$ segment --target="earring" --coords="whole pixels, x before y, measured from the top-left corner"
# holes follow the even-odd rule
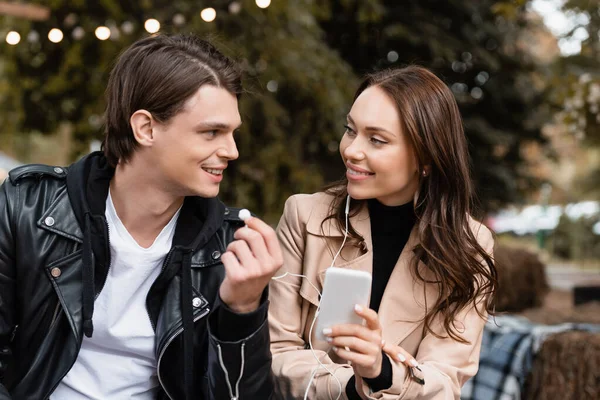
[[[423,170],[422,172],[422,176],[425,177],[427,176],[427,174],[426,170]]]

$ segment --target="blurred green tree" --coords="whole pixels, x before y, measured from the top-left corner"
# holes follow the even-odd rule
[[[485,211],[493,210],[509,202],[521,201],[523,196],[538,182],[530,177],[524,167],[522,144],[530,141],[543,142],[540,132],[541,125],[546,122],[547,112],[542,112],[545,99],[545,87],[536,83],[542,72],[531,54],[531,44],[523,34],[530,26],[526,1],[508,1],[482,0],[475,2],[465,1],[405,0],[333,1],[321,1],[320,20],[327,34],[326,39],[359,74],[378,69],[414,63],[429,67],[451,87],[459,104],[470,145],[474,177],[479,198]]]
[[[211,37],[218,47],[241,62],[245,71],[247,91],[240,104],[244,124],[238,139],[241,158],[230,166],[222,193],[226,202],[243,205],[275,223],[287,195],[318,190],[322,184],[344,174],[337,150],[344,120],[360,75],[375,69],[415,62],[431,68],[449,84],[458,99],[471,146],[474,176],[484,209],[489,210],[519,199],[532,183],[524,169],[520,146],[525,141],[541,141],[539,111],[544,92],[532,82],[537,68],[520,42],[520,34],[527,25],[525,0],[509,1],[482,0],[478,2],[418,0],[273,1],[267,9],[258,8],[253,0],[234,1],[146,0],[128,1],[42,0],[32,1],[52,8],[49,21],[28,21],[0,15],[0,31],[17,30],[23,39],[16,47],[0,42],[0,141],[15,144],[14,132],[55,132],[63,123],[73,127],[74,158],[88,151],[90,140],[102,138],[103,92],[108,73],[117,54],[130,43],[146,34],[143,22],[152,17],[161,22],[161,33],[190,32]],[[51,28],[59,28],[65,35],[60,43],[51,43],[46,37]],[[215,7],[216,20],[205,23],[199,14],[204,7]],[[93,33],[99,25],[110,28],[110,39],[101,41]]]
[[[575,37],[582,39],[580,53],[563,57],[556,63],[553,80],[555,89],[552,94],[551,99],[558,108],[558,119],[566,125],[569,131],[581,142],[582,146],[596,148],[600,151],[600,2],[586,0],[567,0],[563,6],[563,11],[572,17],[577,22],[570,32],[566,34],[564,39]],[[600,167],[591,168],[588,173],[581,177],[577,185],[582,195],[587,197],[591,196],[600,199]]]
[[[49,21],[33,22],[4,17],[2,25],[21,31],[24,39],[17,47],[2,43],[3,78],[0,87],[0,128],[4,132],[53,132],[65,121],[73,126],[76,157],[88,151],[90,140],[101,139],[104,105],[103,92],[112,63],[122,49],[145,34],[144,23],[149,17],[161,21],[161,32],[192,32],[207,37],[222,50],[240,61],[245,71],[245,89],[240,105],[244,123],[238,138],[241,157],[228,170],[222,193],[224,199],[230,203],[243,205],[274,222],[280,214],[285,200],[292,193],[317,191],[330,177],[328,166],[337,162],[337,144],[357,79],[350,67],[321,40],[322,32],[310,10],[309,1],[275,2],[267,9],[261,9],[252,1],[213,1],[209,2],[144,0],[127,2],[108,0],[93,2],[78,0],[55,0],[43,3],[52,8]],[[59,43],[53,43],[45,38],[51,28],[60,28],[65,38]],[[108,27],[112,33],[109,40],[99,41],[94,32],[99,25]],[[210,23],[201,18],[201,10],[209,5],[215,9],[217,18]]]

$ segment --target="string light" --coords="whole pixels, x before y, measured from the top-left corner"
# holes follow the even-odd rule
[[[126,34],[132,34],[135,28],[134,24],[130,21],[124,21],[121,26],[121,30]]]
[[[211,22],[215,20],[216,16],[216,10],[213,8],[206,8],[201,11],[201,18],[206,22]]]
[[[6,42],[10,45],[15,45],[19,43],[21,39],[21,37],[19,33],[15,31],[10,31],[6,36]]]
[[[271,0],[256,0],[256,5],[260,8],[264,9],[270,6],[271,2]]]
[[[50,41],[54,43],[58,43],[62,41],[64,36],[62,31],[60,29],[54,28],[50,30],[48,34],[48,38]]]
[[[146,31],[152,34],[157,33],[160,29],[160,23],[158,20],[154,19],[147,19],[144,24],[144,29],[145,27]]]
[[[111,35],[111,32],[109,28],[105,26],[100,26],[96,28],[95,33],[95,34],[98,39],[103,41],[109,39]]]
[[[74,28],[72,32],[72,36],[75,40],[79,40],[83,38],[85,35],[85,30],[80,26],[78,26]]]
[[[240,3],[236,1],[233,1],[229,6],[228,8],[230,13],[233,14],[237,14],[241,11],[241,7],[242,8]]]

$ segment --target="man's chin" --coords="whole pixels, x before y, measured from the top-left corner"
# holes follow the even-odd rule
[[[214,188],[209,189],[205,188],[194,190],[192,196],[195,196],[205,198],[213,198],[218,196],[219,192],[219,188],[217,185],[216,189]]]

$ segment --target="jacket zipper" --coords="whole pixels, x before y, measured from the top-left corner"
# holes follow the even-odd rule
[[[158,358],[157,365],[157,376],[160,384],[163,389],[167,395],[169,399],[173,400],[174,398],[170,395],[165,386],[161,378],[160,371],[160,366],[162,358],[165,352],[168,347],[177,336],[183,332],[183,326],[175,331],[169,338],[160,353]],[[208,306],[202,313],[193,318],[194,323],[203,318],[210,312],[210,308]]]

